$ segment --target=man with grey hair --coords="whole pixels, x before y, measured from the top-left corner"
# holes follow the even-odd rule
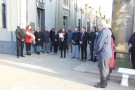
[[[111,31],[106,27],[105,26],[105,21],[101,19],[101,20],[98,21],[98,29],[100,30],[98,35],[97,38],[95,46],[95,55],[99,56],[98,57],[98,64],[100,75],[100,82],[95,85],[95,87],[100,88],[105,88],[107,85],[107,83],[109,79],[109,61],[112,55],[111,44]]]

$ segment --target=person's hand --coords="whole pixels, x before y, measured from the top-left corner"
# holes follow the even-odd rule
[[[57,41],[57,39],[54,40]]]
[[[21,40],[24,41],[24,38]]]
[[[80,45],[81,44],[84,42],[80,41]]]
[[[73,43],[75,43],[73,39],[72,42]]]
[[[132,47],[132,44],[129,44],[129,47]]]
[[[37,40],[40,41],[40,39]]]

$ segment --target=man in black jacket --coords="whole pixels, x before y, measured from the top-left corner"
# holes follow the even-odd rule
[[[88,35],[86,31],[86,28],[84,26],[81,31],[82,31],[81,36],[80,34],[80,39],[81,53],[81,60],[79,61],[86,61],[87,59],[87,43]]]
[[[91,59],[89,61],[97,62],[96,61],[96,56],[92,55],[94,54],[94,43],[97,36],[96,31],[96,27],[94,25],[92,28],[92,32],[89,33],[88,37],[88,41],[90,45],[90,49]]]
[[[17,50],[17,58],[19,58],[19,56],[24,57],[23,52],[24,45],[25,37],[25,32],[23,28],[22,30],[22,24],[19,25],[21,26],[17,26],[16,33],[15,31],[16,36]]]
[[[37,55],[38,54],[40,54],[41,48],[43,37],[39,27],[36,28],[38,29],[34,32],[35,38],[36,44],[35,42],[36,48]]]
[[[128,44],[129,46],[129,51],[131,54],[131,60],[133,69],[135,69],[135,31],[129,40]]]

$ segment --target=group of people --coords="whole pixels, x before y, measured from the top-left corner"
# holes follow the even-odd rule
[[[90,48],[90,57],[89,61],[91,61],[96,62],[98,59],[98,65],[100,73],[100,82],[95,85],[95,87],[100,88],[105,88],[107,85],[108,79],[109,81],[111,71],[114,69],[114,43],[112,38],[112,34],[110,30],[104,25],[104,20],[99,20],[98,23],[98,27],[97,29],[94,25],[92,28],[91,32],[89,33],[88,34],[85,27],[83,27],[79,30],[77,26],[74,30],[73,32],[70,28],[67,32],[66,29],[64,27],[59,30],[59,31],[54,28],[51,29],[51,31],[48,31],[46,27],[44,30],[45,31],[40,31],[40,30],[39,26],[34,33],[32,30],[32,28],[30,25],[25,29],[27,30],[22,29],[22,25],[18,26],[16,30],[17,52],[17,57],[24,57],[23,51],[24,45],[25,42],[26,46],[26,53],[27,55],[31,55],[31,44],[33,43],[35,47],[35,50],[37,54],[40,54],[41,50],[44,54],[44,52],[48,53],[52,52],[53,49],[55,55],[56,53],[57,55],[58,50],[60,50],[60,58],[66,58],[66,54],[67,52],[71,52],[73,54],[72,59],[76,59],[75,58],[85,62],[88,58],[87,57],[87,47],[89,44]]]
[[[75,59],[80,59],[80,61],[86,61],[87,59],[87,47],[88,43],[90,45],[91,59],[88,60],[95,62],[96,60],[97,62],[96,56],[94,56],[94,42],[96,38],[97,34],[96,28],[97,27],[93,26],[92,31],[91,33],[87,33],[85,27],[81,28],[81,30],[77,29],[79,28],[77,26],[73,32],[70,28],[67,32],[66,29],[64,27],[60,30],[59,31],[54,28],[51,29],[51,31],[47,31],[49,30],[45,27],[44,31],[40,31],[40,29],[38,26],[35,32],[32,31],[32,27],[29,25],[26,29],[26,30],[23,29],[21,23],[20,26],[17,27],[16,32],[17,50],[17,55],[18,59],[20,56],[23,57],[24,57],[23,51],[24,45],[25,42],[26,46],[26,53],[27,55],[31,55],[31,45],[34,44],[35,48],[36,49],[34,49],[37,54],[40,54],[41,50],[44,54],[44,52],[48,53],[53,51],[52,50],[53,48],[54,54],[57,54],[58,50],[60,50],[61,55],[60,57],[62,58],[66,58],[66,52],[69,52],[73,53],[72,59],[77,58]],[[80,51],[81,53],[81,59],[80,56]]]

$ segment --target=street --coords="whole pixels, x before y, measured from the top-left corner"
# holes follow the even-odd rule
[[[99,83],[99,78],[98,69],[94,69],[97,68],[97,63],[89,62],[91,61],[83,62],[79,61],[75,59],[71,59],[72,56],[69,52],[66,59],[58,57],[61,55],[55,55],[52,53],[48,54],[46,53],[44,54],[39,55],[35,54],[30,55],[32,56],[27,56],[20,58],[16,58],[16,56],[12,55],[10,55],[0,54],[0,90],[134,90],[135,86],[134,87],[135,81],[135,80],[129,80],[129,87],[125,87],[120,85],[121,78],[117,77],[111,77],[111,79],[108,83],[107,89],[106,87],[105,89],[95,88],[94,86],[98,81]],[[98,73],[83,72],[84,68],[87,69],[91,68],[90,69],[97,72]],[[87,67],[84,67],[84,65],[87,65]]]

